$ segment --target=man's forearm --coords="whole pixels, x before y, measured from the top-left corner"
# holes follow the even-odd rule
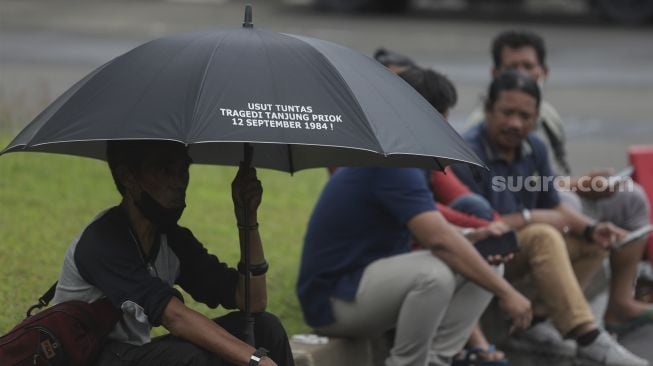
[[[199,313],[187,307],[178,298],[172,298],[164,311],[162,323],[167,330],[172,334],[184,339],[217,355],[229,362],[238,365],[247,365],[250,357],[255,350],[253,347],[240,340],[228,332],[210,319]]]
[[[259,265],[266,262],[259,232],[255,229],[240,228],[239,233],[241,244],[241,253],[240,262],[245,263],[244,253],[245,255],[244,241],[245,231],[249,229],[249,238],[250,242],[249,249],[251,265]],[[265,274],[258,276],[252,276],[250,283],[250,302],[252,312],[259,312],[264,311],[267,305],[267,295],[266,276]],[[236,295],[237,304],[239,309],[244,310],[245,308],[244,294],[245,290],[245,281],[244,274],[241,272],[238,289]]]
[[[568,216],[563,211],[556,209],[535,209],[529,211],[530,220],[527,221],[521,212],[506,215],[502,215],[502,221],[503,221],[514,230],[520,230],[528,224],[531,223],[539,223],[552,225],[559,230],[563,231],[565,227],[571,227],[570,220]]]
[[[259,228],[253,228],[249,229],[245,228],[239,228],[239,236],[241,247],[241,252],[240,261],[244,263],[245,259],[244,258],[245,250],[244,245],[246,232],[250,233],[249,234],[249,247],[250,259],[252,264],[259,264],[265,262],[265,257],[263,249],[262,242],[258,229]]]
[[[582,235],[584,231],[587,226],[593,223],[593,220],[576,210],[572,207],[565,203],[561,203],[553,209],[565,218],[566,223],[569,227],[572,233],[576,235]]]
[[[442,233],[438,240],[438,243],[430,247],[431,251],[454,271],[499,297],[505,296],[512,288],[508,282],[502,277],[498,275],[485,259],[480,256],[472,244],[463,236],[455,230],[450,230],[446,233]]]
[[[525,329],[530,322],[531,317],[530,302],[520,294],[481,257],[471,243],[464,238],[459,232],[449,225],[440,213],[432,211],[428,211],[415,216],[406,224],[415,238],[424,246],[429,249],[455,272],[494,294],[499,298],[501,307],[510,314],[513,319],[513,326],[517,329]]]
[[[512,229],[514,230],[518,230],[522,228],[528,224],[528,223],[525,219],[521,213],[513,213],[511,214],[502,215],[501,217],[501,221],[502,221]]]
[[[466,238],[447,222],[439,212],[429,211],[418,215],[408,222],[409,229],[418,242],[447,264],[451,269],[498,296],[502,296],[513,289],[501,276],[497,275],[493,269]]]

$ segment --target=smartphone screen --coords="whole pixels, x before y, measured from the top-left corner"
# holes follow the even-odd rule
[[[653,232],[653,225],[649,224],[631,232],[628,234],[621,240],[612,246],[612,249],[615,250],[619,249],[640,239]]]
[[[518,241],[514,231],[510,231],[500,236],[492,236],[477,242],[474,244],[480,255],[484,257],[499,255],[503,256],[520,251],[519,250]]]

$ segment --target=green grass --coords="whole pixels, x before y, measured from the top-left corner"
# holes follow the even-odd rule
[[[0,157],[0,335],[23,319],[26,310],[57,279],[66,249],[85,226],[100,211],[118,203],[120,199],[105,162],[85,158],[39,153],[11,153]],[[268,275],[269,310],[280,317],[290,334],[307,331],[308,327],[304,324],[294,289],[303,237],[310,212],[326,179],[326,171],[321,169],[298,172],[293,178],[289,174],[259,169],[259,177],[263,183],[264,193],[259,213],[260,230],[270,267]],[[234,267],[239,257],[237,231],[230,194],[230,184],[236,172],[235,168],[197,165],[191,167],[191,181],[188,191],[188,206],[180,223],[190,228],[212,253]],[[211,317],[221,315],[223,310],[212,310],[201,304],[193,303],[189,296],[185,296],[187,302],[195,309]],[[10,139],[6,136],[0,136],[0,148],[4,148]],[[154,334],[161,334],[165,330],[157,329]]]

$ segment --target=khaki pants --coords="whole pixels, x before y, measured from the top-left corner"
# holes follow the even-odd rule
[[[423,250],[377,260],[366,267],[355,300],[350,302],[332,298],[333,311],[336,322],[325,327],[318,328],[316,332],[329,336],[366,337],[378,335],[388,330],[396,328],[394,344],[385,363],[386,366],[426,366],[430,349],[438,356],[439,360],[430,360],[439,366],[450,365],[449,359],[462,349],[479,317],[491,300],[492,294],[454,272],[443,262],[429,251]],[[498,273],[502,272],[502,267],[496,267]]]
[[[562,335],[566,335],[580,325],[595,321],[581,288],[586,285],[599,268],[608,253],[597,246],[572,237],[565,238],[554,227],[544,224],[531,224],[517,232],[521,251],[506,266],[506,278],[519,290],[532,301],[534,314],[538,316],[548,316]]]

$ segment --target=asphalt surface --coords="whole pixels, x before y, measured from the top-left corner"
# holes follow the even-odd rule
[[[466,117],[479,103],[489,80],[490,59],[489,44],[495,34],[507,28],[532,28],[545,37],[548,47],[548,62],[551,72],[543,94],[559,111],[566,123],[572,167],[577,173],[593,167],[613,167],[618,170],[627,164],[627,148],[633,144],[653,144],[653,26],[630,27],[608,24],[591,15],[580,1],[528,1],[525,13],[487,7],[475,12],[461,11],[460,0],[419,0],[412,11],[404,15],[344,15],[319,13],[306,4],[306,0],[252,0],[255,26],[281,32],[296,33],[336,42],[370,55],[380,46],[409,55],[422,65],[433,67],[449,76],[458,87],[459,101],[450,118],[455,127],[462,128]],[[242,22],[244,2],[220,0],[128,1],[17,0],[13,1],[0,0],[0,134],[13,134],[32,119],[43,107],[84,75],[110,59],[146,41],[173,33],[215,27],[239,27]],[[623,338],[625,344],[653,362],[653,325]],[[570,362],[512,354],[514,365],[566,365]]]

